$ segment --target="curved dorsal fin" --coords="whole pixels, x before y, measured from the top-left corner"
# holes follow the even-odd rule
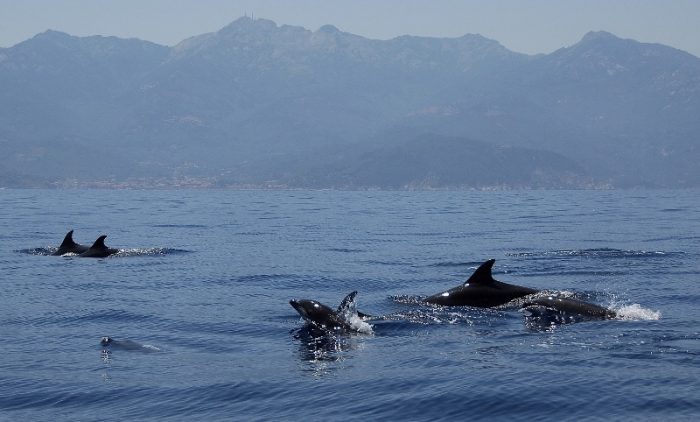
[[[470,284],[489,284],[495,281],[492,276],[492,267],[495,262],[495,259],[490,259],[479,266],[475,271],[465,283],[465,285]]]
[[[73,230],[70,230],[66,235],[64,238],[63,242],[61,243],[60,247],[68,247],[76,245],[72,237],[73,233]]]
[[[354,312],[355,303],[354,299],[358,292],[357,291],[353,291],[344,298],[341,302],[339,306],[338,305],[337,313],[342,315],[345,311],[349,309]]]
[[[101,248],[99,249],[106,248],[104,241],[107,236],[105,235],[101,235],[93,244],[91,247],[91,249],[96,248]]]

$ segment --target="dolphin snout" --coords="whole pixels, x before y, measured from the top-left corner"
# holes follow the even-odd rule
[[[304,305],[304,301],[296,300],[295,301],[294,299],[289,301],[290,305],[303,317],[308,317],[308,313],[307,310]]]

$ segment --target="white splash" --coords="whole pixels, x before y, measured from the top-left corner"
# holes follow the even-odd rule
[[[648,309],[642,307],[638,304],[631,304],[615,309],[615,311],[620,319],[627,320],[659,320],[661,317],[661,312]]]
[[[143,350],[157,352],[161,351],[161,349],[155,346],[148,344],[143,344],[142,347]]]
[[[350,302],[346,304],[345,308],[342,310],[341,317],[350,325],[351,329],[357,332],[367,334],[373,334],[372,326],[366,322],[358,315],[356,302],[353,296],[353,298]]]
[[[356,313],[350,316],[347,320],[353,330],[365,334],[373,334],[372,325],[364,321]]]

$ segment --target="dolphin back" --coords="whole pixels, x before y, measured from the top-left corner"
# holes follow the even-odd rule
[[[547,297],[535,298],[524,303],[521,308],[534,313],[540,313],[543,311],[557,312],[592,319],[612,319],[617,317],[616,311],[591,303],[575,299],[567,298],[561,298],[549,296]]]

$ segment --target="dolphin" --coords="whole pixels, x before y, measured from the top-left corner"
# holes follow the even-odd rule
[[[314,300],[304,299],[294,300],[290,300],[290,305],[311,325],[326,331],[344,333],[354,331],[366,332],[371,330],[371,326],[362,320],[370,317],[366,314],[358,313],[356,309],[355,298],[357,291],[353,291],[345,297],[337,309],[335,310]]]
[[[119,250],[105,246],[104,241],[107,236],[102,234],[93,244],[90,248],[83,252],[78,256],[82,257],[86,257],[103,258],[119,252]]]
[[[613,319],[617,317],[616,311],[576,299],[551,296],[545,297],[533,298],[528,300],[521,306],[521,310],[528,311],[532,317],[545,316],[552,313],[559,314],[563,317],[567,317],[579,319]]]
[[[101,338],[100,343],[104,348],[110,347],[117,348],[125,350],[130,350],[146,352],[157,352],[161,350],[154,346],[146,344],[141,344],[134,341],[128,339],[118,340],[111,337],[106,336]]]
[[[73,230],[70,230],[65,236],[63,241],[59,247],[52,255],[54,256],[58,256],[70,253],[80,254],[88,250],[89,248],[88,246],[79,244],[73,241]]]
[[[425,299],[427,303],[449,306],[469,306],[487,308],[502,305],[509,302],[514,299],[537,293],[538,290],[506,283],[495,280],[492,276],[492,267],[496,259],[490,259],[479,266],[466,282],[462,285],[453,288],[441,293],[430,296]]]

